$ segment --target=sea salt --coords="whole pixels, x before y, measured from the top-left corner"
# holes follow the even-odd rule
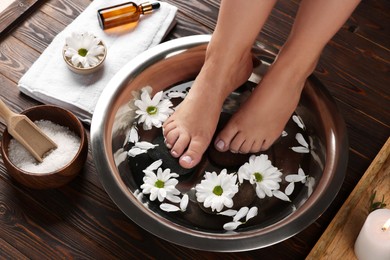
[[[47,120],[40,120],[34,122],[43,132],[57,144],[57,148],[47,154],[41,163],[37,162],[33,156],[16,140],[12,139],[9,144],[9,158],[12,163],[19,168],[25,171],[33,173],[46,173],[58,170],[68,164],[75,156],[80,146],[80,138],[73,132],[66,127],[59,125]]]

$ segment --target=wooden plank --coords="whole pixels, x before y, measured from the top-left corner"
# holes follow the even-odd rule
[[[4,240],[5,239],[0,238],[0,258],[3,259],[14,259],[25,260],[29,259],[29,258],[16,249],[11,245]]]
[[[6,31],[9,27],[14,26],[17,22],[21,20],[20,18],[36,3],[39,1],[37,0],[13,0],[5,9],[0,12],[0,34]]]
[[[20,41],[15,38],[11,36],[6,38],[7,39],[0,44],[0,74],[1,74],[9,79],[14,82],[17,83],[21,77],[29,68],[38,57],[39,57],[40,53],[30,48]]]
[[[87,258],[93,256],[107,258],[111,256],[111,253],[106,251],[94,241],[88,239],[66,223],[64,220],[69,213],[60,215],[53,214],[41,204],[36,202],[35,196],[26,189],[12,182],[5,176],[0,176],[0,201],[2,201],[1,220],[1,238],[9,243],[18,251],[30,258],[41,259]],[[46,196],[50,197],[54,196],[55,191],[48,191],[46,192],[41,192],[41,196]],[[1,168],[5,167],[1,164]]]
[[[29,19],[23,22],[22,26],[15,29],[13,36],[28,46],[40,53],[42,53],[55,37],[55,36],[65,28],[65,25],[61,23],[44,13],[45,12],[38,11],[31,15]]]
[[[383,48],[389,48],[390,36],[390,12],[389,14],[390,6],[390,1],[374,0],[369,1],[361,1],[361,2],[346,24],[345,27],[349,30],[355,33],[366,40],[374,43],[379,46]]]
[[[306,259],[356,259],[353,251],[353,247],[356,239],[368,213],[369,199],[375,190],[378,198],[381,199],[384,195],[385,202],[388,206],[390,202],[390,138],[389,138],[361,179],[341,208],[329,226]]]
[[[45,4],[39,10],[45,13],[49,16],[66,25],[70,24],[74,20],[91,2],[91,0],[80,0],[76,1],[58,0],[50,0]],[[88,30],[85,27],[84,30]]]

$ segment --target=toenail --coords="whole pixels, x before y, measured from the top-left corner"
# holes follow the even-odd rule
[[[174,157],[178,157],[178,153],[176,151],[172,150],[171,149],[171,153]],[[168,146],[168,148],[169,148],[169,147]]]
[[[223,150],[225,146],[225,143],[221,140],[220,140],[216,143],[216,147],[220,150]]]
[[[171,144],[167,143],[165,143],[167,148],[170,149],[172,148]]]
[[[192,162],[192,158],[189,156],[184,156],[180,158],[182,159],[181,160],[189,164]]]
[[[239,151],[231,150],[229,151],[232,153],[237,154],[238,152]]]

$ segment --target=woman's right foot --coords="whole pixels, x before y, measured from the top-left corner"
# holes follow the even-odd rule
[[[166,121],[163,126],[163,131],[167,146],[171,151],[171,155],[176,158],[180,157],[179,162],[182,167],[187,168],[192,168],[198,164],[210,143],[215,132],[224,100],[231,92],[244,83],[248,79],[252,72],[252,58],[249,50],[245,55],[234,60],[229,57],[228,61],[223,57],[220,59],[208,58],[205,63],[185,99],[179,105],[176,110]]]

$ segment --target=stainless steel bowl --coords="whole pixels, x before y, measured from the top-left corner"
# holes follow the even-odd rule
[[[305,170],[316,180],[311,195],[304,186],[292,198],[293,206],[271,207],[260,221],[241,229],[231,232],[211,228],[201,222],[207,222],[208,216],[194,217],[183,217],[165,212],[146,198],[139,199],[139,173],[133,172],[125,155],[124,144],[133,116],[129,111],[127,103],[133,98],[132,92],[148,85],[153,86],[154,91],[164,90],[177,84],[193,80],[203,64],[206,46],[210,39],[210,35],[200,35],[181,38],[161,44],[143,53],[124,66],[113,78],[105,89],[97,105],[92,119],[91,132],[92,153],[101,180],[107,192],[120,209],[133,221],[148,231],[161,238],[183,246],[202,250],[231,252],[262,248],[282,241],[296,234],[312,223],[327,209],[342,185],[347,164],[348,148],[345,124],[331,97],[322,84],[313,76],[309,77],[305,85],[296,113],[304,120],[312,149],[308,157],[293,157],[287,152],[278,153],[288,144],[279,141],[271,148],[269,154],[274,154],[276,159],[287,155],[285,160],[278,160],[285,173],[296,170],[297,160],[304,160]],[[259,45],[253,55],[260,61],[252,74],[253,81],[258,81],[275,57],[275,51],[267,47]]]

